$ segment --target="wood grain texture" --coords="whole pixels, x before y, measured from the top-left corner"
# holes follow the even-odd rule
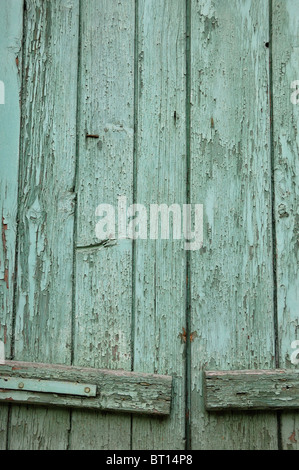
[[[70,363],[71,357],[74,206],[74,186],[76,143],[76,113],[79,4],[77,0],[28,0],[26,6],[24,25],[25,35],[23,55],[24,59],[23,68],[21,155],[19,186],[19,219],[18,270],[16,300],[16,320],[14,357],[19,360],[61,363]],[[69,412],[14,408],[12,413],[9,445],[11,449],[65,449],[68,442]],[[34,433],[29,436],[28,422],[34,429]]]
[[[0,401],[9,401],[19,403],[28,403],[75,408],[79,408],[159,415],[165,416],[170,414],[172,383],[172,377],[166,376],[118,371],[71,367],[47,364],[12,362],[8,361],[0,367]],[[83,391],[86,386],[91,393]]]
[[[100,242],[95,235],[95,228],[99,218],[94,215],[99,204],[109,204],[117,208],[118,196],[126,196],[128,205],[132,204],[133,192],[134,95],[134,60],[135,0],[91,0],[81,3],[81,36],[79,98],[79,146],[77,186],[78,194],[77,225],[77,244],[76,271],[75,323],[74,334],[74,364],[81,366],[131,370],[132,272],[132,241],[127,239],[119,240],[115,244],[89,247]],[[72,413],[71,449],[130,449],[131,416],[76,412]],[[99,136],[99,138],[86,138],[86,135]]]
[[[221,411],[229,409],[240,410],[278,410],[299,409],[299,371],[285,370],[261,370],[255,371],[249,370],[247,371],[229,371],[205,372],[205,399],[206,409],[210,411]]]
[[[138,58],[137,107],[136,171],[135,200],[149,210],[150,204],[186,204],[186,122],[185,117],[186,81],[186,5],[180,0],[139,0],[138,11],[137,54]],[[183,240],[162,240],[136,240],[134,275],[135,279],[134,322],[134,370],[174,375],[173,407],[170,420],[164,422],[134,417],[132,439],[133,449],[185,449],[185,344],[183,334],[186,328],[186,254]]]
[[[4,84],[5,104],[0,104],[0,140],[1,144],[0,159],[1,176],[0,181],[0,225],[1,229],[0,244],[0,341],[4,342],[6,357],[10,357],[12,339],[13,301],[13,293],[15,273],[16,230],[18,185],[19,147],[20,123],[20,114],[19,97],[21,86],[21,78],[20,74],[23,12],[23,0],[3,0],[1,4],[0,27],[0,79]],[[0,407],[0,450],[4,449],[6,445],[7,417],[7,407]]]
[[[295,91],[291,86],[292,81],[299,80],[299,38],[299,4],[294,0],[287,0],[283,2],[273,0],[273,49],[272,53],[273,67],[273,109],[274,143],[274,184],[276,228],[277,283],[279,347],[280,353],[280,367],[299,368],[291,363],[292,347],[292,342],[299,339],[299,257],[298,252],[299,230],[299,161],[298,157],[299,143],[298,130],[299,106],[291,103],[291,94]],[[299,450],[299,413],[294,413],[282,414],[282,444],[284,449]]]
[[[203,371],[209,368],[212,382],[221,370],[224,389],[216,390],[217,407],[238,406],[248,408],[248,395],[238,395],[231,402],[229,396],[241,392],[252,393],[250,405],[259,401],[275,365],[275,335],[278,339],[280,367],[294,370],[286,377],[288,388],[277,388],[277,376],[272,376],[265,404],[273,406],[272,391],[276,390],[275,399],[294,393],[297,407],[297,383],[289,382],[298,371],[291,362],[292,342],[298,339],[298,299],[298,119],[299,105],[291,103],[291,82],[298,80],[299,8],[297,0],[186,0],[28,0],[23,14],[24,0],[1,0],[0,31],[0,80],[5,86],[5,105],[0,104],[0,337],[17,360],[56,363],[113,370],[123,369],[124,377],[131,372],[173,375],[173,405],[170,418],[133,417],[101,411],[73,411],[21,406],[0,407],[0,449],[83,449],[184,449],[189,432],[186,393],[191,388],[191,444],[193,449],[276,449],[280,433],[283,449],[299,449],[299,412],[283,412],[279,429],[276,414],[244,410],[210,413],[205,410]],[[191,195],[191,204],[204,204],[204,248],[191,254],[190,278],[187,274],[184,240],[98,240],[95,233],[97,205],[105,203],[117,206],[118,197],[127,196],[127,204],[184,204]],[[191,317],[186,322],[187,291],[191,281]],[[242,382],[235,383],[232,369],[242,369]],[[191,180],[188,176],[189,142],[191,146]],[[260,369],[267,369],[267,380],[257,378]],[[270,123],[270,90],[273,107],[272,134]],[[273,267],[273,242],[276,236],[276,259]],[[186,379],[186,362],[191,374],[191,384]],[[191,22],[191,37],[186,29]]]
[[[192,0],[192,39],[191,154],[191,203],[204,203],[204,245],[202,250],[191,254],[192,330],[198,335],[192,343],[191,374],[191,405],[192,449],[271,449],[277,446],[276,414],[226,414],[215,417],[207,413],[204,407],[202,369],[216,370],[274,368],[274,319],[271,213],[271,173],[269,113],[269,50],[265,45],[269,38],[269,13],[268,2],[245,0],[240,1],[210,0],[203,2]]]

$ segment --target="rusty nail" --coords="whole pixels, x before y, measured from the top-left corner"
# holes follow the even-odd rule
[[[98,139],[99,137],[99,135],[91,134],[86,134],[86,138]]]
[[[24,387],[24,383],[20,382],[18,385],[19,390],[20,389],[23,389]]]

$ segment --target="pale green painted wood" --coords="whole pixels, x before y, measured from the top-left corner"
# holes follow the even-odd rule
[[[133,419],[132,436],[130,417],[90,412],[74,412],[71,424],[68,412],[12,408],[9,448],[67,448],[70,435],[70,448],[129,449],[131,439],[134,448],[183,449],[185,428],[185,354],[186,254],[182,243],[137,240],[134,258],[131,240],[123,240],[113,246],[86,248],[99,242],[95,237],[95,208],[101,203],[115,204],[118,196],[126,195],[131,205],[135,186],[135,200],[140,203],[187,203],[185,111],[186,85],[186,4],[180,0],[137,0],[138,8],[136,118],[137,128],[134,178],[133,169],[135,0],[82,0],[81,37],[82,46],[79,92],[79,138],[77,232],[75,326],[72,331],[73,239],[79,0],[28,0],[25,18],[25,49],[21,170],[20,181],[20,234],[17,291],[15,357],[22,360],[70,363],[74,344],[73,359],[77,365],[130,370],[132,360],[135,370],[174,374],[174,406],[170,420]],[[192,448],[261,449],[277,448],[276,414],[235,413],[213,416],[204,411],[202,369],[271,368],[275,367],[271,203],[271,159],[269,119],[269,50],[264,46],[269,39],[269,3],[257,1],[191,0],[192,9],[191,202],[205,204],[205,242],[203,250],[191,254],[192,310],[192,436]],[[277,239],[277,277],[280,366],[290,368],[291,342],[298,338],[298,236],[298,164],[297,119],[298,107],[290,103],[290,82],[297,80],[298,26],[299,11],[296,0],[273,1],[273,69],[275,204]],[[7,349],[11,348],[17,200],[17,184],[20,110],[17,103],[21,80],[22,0],[2,1],[5,13],[0,19],[1,56],[0,77],[3,69],[7,72],[6,106],[0,105],[1,170],[0,199],[1,234],[0,239],[0,339],[7,337]],[[298,449],[298,414],[282,414],[282,442],[285,449]],[[7,446],[7,408],[0,412],[0,448]],[[86,140],[86,134],[100,137]]]
[[[9,361],[0,366],[0,401],[7,400],[12,402],[40,404],[65,407],[115,411],[122,413],[126,412],[165,416],[170,414],[172,384],[172,377],[159,375],[137,373],[120,370],[115,371],[107,369],[82,368],[49,364],[14,362]],[[84,391],[87,386],[88,392]]]
[[[71,357],[73,252],[74,200],[74,186],[76,143],[76,114],[79,0],[30,0],[26,2],[27,8],[24,21],[25,34],[23,71],[21,157],[20,175],[18,269],[16,300],[15,359],[36,362],[70,363]],[[9,449],[65,449],[68,444],[69,412],[20,408],[13,408],[9,436]]]
[[[277,369],[275,370],[219,371],[209,371],[205,372],[205,382],[204,386],[205,402],[206,409],[210,411],[221,411],[229,409],[240,410],[299,410],[299,371]]]
[[[186,87],[186,5],[180,0],[140,0],[138,12],[138,61],[137,118],[136,173],[136,202],[145,205],[149,212],[150,204],[186,204],[186,130],[185,109]],[[185,344],[182,330],[186,327],[186,254],[183,240],[162,240],[136,240],[135,270],[134,337],[134,370],[174,375],[173,407],[170,420],[162,421],[134,418],[132,439],[133,449],[185,449]]]
[[[274,140],[275,198],[277,273],[278,320],[279,334],[280,367],[297,368],[299,367],[291,364],[291,356],[294,351],[291,346],[294,340],[299,340],[299,272],[298,242],[299,220],[299,160],[298,156],[299,144],[298,130],[299,106],[291,103],[291,95],[295,90],[291,88],[291,83],[299,78],[299,3],[295,0],[287,0],[283,1],[273,0],[273,110]],[[299,450],[299,413],[291,414],[283,414],[281,419],[282,427],[281,431],[283,449]]]
[[[128,205],[132,203],[133,191],[134,97],[134,60],[135,0],[90,0],[81,2],[81,58],[79,90],[80,103],[78,124],[79,130],[77,234],[77,247],[86,247],[100,242],[95,236],[95,227],[98,219],[95,215],[97,206],[105,203],[117,206],[118,196],[127,196]],[[74,365],[131,370],[132,267],[132,240],[121,240],[113,245],[78,250],[76,260],[76,289],[74,343]],[[94,413],[84,413],[75,411],[72,416],[70,449],[130,449],[131,416]],[[86,138],[86,134],[99,136],[99,138]]]
[[[191,254],[192,329],[197,335],[192,344],[191,373],[191,427],[192,449],[271,449],[277,447],[277,426],[275,414],[226,414],[214,416],[205,411],[203,395],[203,369],[216,370],[273,368],[275,364],[272,248],[271,215],[271,172],[269,114],[269,50],[264,46],[269,39],[269,3],[256,0],[221,0],[192,1],[192,39],[191,154],[191,203],[204,203],[204,245],[202,250]]]
[[[0,242],[0,338],[5,344],[6,357],[10,358],[12,336],[13,300],[13,292],[15,272],[16,219],[17,215],[18,177],[19,151],[20,117],[19,97],[21,82],[20,72],[21,60],[22,27],[23,13],[23,0],[3,0],[1,4],[0,27],[0,80],[4,83],[5,91],[5,104],[0,104],[0,141],[1,145],[0,158],[1,177],[0,182],[0,225],[1,229]],[[5,449],[6,443],[7,419],[8,407],[0,407],[0,450]]]

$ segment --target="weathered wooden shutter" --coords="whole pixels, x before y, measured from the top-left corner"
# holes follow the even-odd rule
[[[291,84],[297,77],[299,9],[297,0],[25,0],[2,0],[0,19],[0,94],[5,93],[5,104],[0,103],[0,220],[0,341],[5,342],[6,362],[0,369],[0,419],[0,449],[257,449],[298,448],[297,371],[290,359],[298,328],[298,107],[290,101]],[[98,240],[95,235],[95,208],[103,202],[116,206],[119,196],[126,196],[129,204],[204,204],[204,245],[199,251],[186,252],[183,240]]]

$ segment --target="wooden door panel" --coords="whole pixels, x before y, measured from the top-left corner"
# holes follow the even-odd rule
[[[93,0],[81,3],[80,40],[79,106],[78,111],[78,164],[76,185],[78,196],[76,235],[76,266],[75,270],[76,288],[74,326],[74,344],[73,361],[74,365],[102,368],[132,370],[132,262],[133,256],[132,239],[117,240],[108,245],[96,238],[95,228],[97,223],[96,208],[101,204],[109,204],[117,210],[119,197],[126,197],[129,206],[133,201],[134,106],[134,49],[135,27],[135,2],[131,0],[124,1],[112,0]],[[131,440],[131,417],[127,416],[73,411],[70,448],[95,449],[129,449]],[[95,138],[87,135],[100,136]]]
[[[86,367],[99,388],[97,369],[122,370],[128,379],[130,373],[171,375],[173,380],[171,416],[156,417],[84,410],[10,405],[0,406],[0,449],[260,449],[298,449],[298,412],[252,411],[242,394],[243,377],[251,392],[263,369],[287,368],[294,372],[266,372],[260,385],[280,387],[280,374],[297,384],[294,341],[298,341],[298,185],[297,89],[299,8],[296,0],[216,0],[2,0],[0,16],[0,219],[0,341],[5,343],[6,359],[34,363],[36,370],[30,380],[37,380],[38,363],[62,364],[65,376],[79,369],[83,385]],[[124,198],[127,208],[132,204],[143,204],[149,216],[151,204],[204,205],[203,246],[194,252],[186,250],[185,239],[151,239],[149,218],[146,239],[127,233],[119,237],[120,220],[118,210]],[[106,203],[115,209],[116,232],[99,237],[96,227],[102,214],[98,206]],[[276,410],[278,394],[271,398],[267,387],[263,401]],[[217,391],[205,401],[204,386]],[[288,389],[281,388],[282,398],[288,398]],[[161,381],[169,391],[169,377]],[[259,410],[260,400],[250,400]],[[49,403],[62,404],[57,397]],[[5,380],[4,365],[0,382]],[[175,225],[171,218],[170,235]]]
[[[138,4],[137,56],[136,123],[135,170],[135,202],[144,205],[149,213],[151,204],[186,204],[187,183],[186,122],[186,10],[184,2],[180,0],[140,0]],[[186,346],[183,336],[186,326],[186,253],[183,240],[136,240],[134,256],[134,355],[133,362],[135,370],[174,375],[174,387],[171,420],[150,420],[139,417],[133,419],[132,449],[183,449],[185,445],[185,350]]]
[[[279,351],[279,367],[294,368],[299,367],[292,363],[293,342],[298,340],[299,275],[298,270],[299,263],[298,258],[298,178],[299,172],[298,147],[299,143],[297,133],[299,109],[292,96],[295,90],[293,82],[299,79],[299,60],[298,56],[299,46],[298,34],[299,26],[299,4],[293,0],[282,2],[275,0],[273,4],[273,124],[274,136],[273,140],[275,212],[276,238],[277,307]],[[293,449],[298,450],[299,422],[297,413],[283,413],[281,417],[281,430],[282,446],[284,450]]]
[[[261,369],[275,367],[275,337],[272,235],[271,167],[269,80],[269,50],[265,45],[269,40],[269,2],[235,1],[199,2],[193,0],[191,13],[192,17],[191,65],[192,69],[191,100],[191,202],[204,204],[204,245],[202,250],[191,254],[191,330],[197,334],[191,346],[191,435],[193,448],[234,449],[275,448],[277,444],[276,414],[235,413],[215,414],[205,412],[203,393],[203,370]]]
[[[21,108],[22,112],[20,146],[21,152],[19,176],[18,243],[18,270],[15,295],[16,303],[13,358],[17,360],[70,364],[72,339],[73,267],[73,248],[75,201],[74,185],[76,158],[76,111],[79,3],[75,0],[56,1],[28,0],[24,17]],[[44,410],[13,406],[11,413],[8,445],[10,449],[68,448],[69,411]]]
[[[1,95],[0,116],[0,139],[1,143],[0,162],[1,171],[0,186],[0,208],[1,226],[0,249],[0,339],[5,345],[5,355],[10,358],[13,341],[12,331],[14,314],[13,315],[15,267],[18,188],[19,147],[20,119],[19,96],[21,85],[21,76],[20,78],[23,11],[23,0],[13,2],[15,7],[12,11],[10,2],[3,2],[1,6],[2,11],[0,17],[0,65],[1,75],[0,79],[4,88],[4,96]],[[0,406],[0,449],[5,449],[7,440],[7,426],[8,410],[7,406]]]

